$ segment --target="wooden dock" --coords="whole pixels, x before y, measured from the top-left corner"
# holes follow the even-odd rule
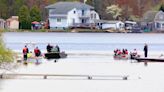
[[[64,78],[68,77],[67,78],[69,77],[74,78],[84,78],[89,80],[96,79],[94,80],[98,79],[97,80],[99,79],[104,80],[102,79],[106,80],[104,79],[117,80],[128,80],[128,77],[130,76],[126,75],[75,75],[71,74],[73,75],[69,74],[71,75],[67,74],[24,74],[16,73],[18,74],[14,73],[3,73],[5,74],[0,74],[0,79],[9,79],[13,78],[13,79],[17,77],[19,78],[19,76],[30,77],[42,77],[44,79],[48,79],[48,77],[55,77],[53,78],[58,77],[63,77],[61,78],[66,77]]]
[[[164,62],[164,58],[133,58],[139,62],[146,62],[144,61],[151,62]]]

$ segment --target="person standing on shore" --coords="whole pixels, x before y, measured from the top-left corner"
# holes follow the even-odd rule
[[[144,56],[147,57],[148,53],[148,47],[146,43],[145,42],[144,51]]]
[[[23,55],[24,61],[27,61],[27,55],[29,51],[26,45],[25,46],[23,49]]]

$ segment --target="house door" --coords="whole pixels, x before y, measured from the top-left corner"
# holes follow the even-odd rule
[[[73,26],[75,23],[75,19],[73,17],[72,22]]]
[[[82,19],[81,22],[82,23],[86,23],[86,19]]]

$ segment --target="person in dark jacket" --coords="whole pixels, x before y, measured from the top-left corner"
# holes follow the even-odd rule
[[[57,50],[57,52],[60,52],[60,49],[58,45],[55,46],[55,47]]]
[[[51,51],[53,47],[49,44],[48,44],[46,49],[47,49],[48,54],[50,51],[51,53]]]
[[[148,48],[147,44],[145,44],[144,49],[144,56],[147,57],[148,55]]]

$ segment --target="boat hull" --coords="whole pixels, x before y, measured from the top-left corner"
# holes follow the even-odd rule
[[[55,59],[66,58],[67,56],[68,55],[64,52],[59,52],[61,53],[45,53],[45,58],[48,59]]]

